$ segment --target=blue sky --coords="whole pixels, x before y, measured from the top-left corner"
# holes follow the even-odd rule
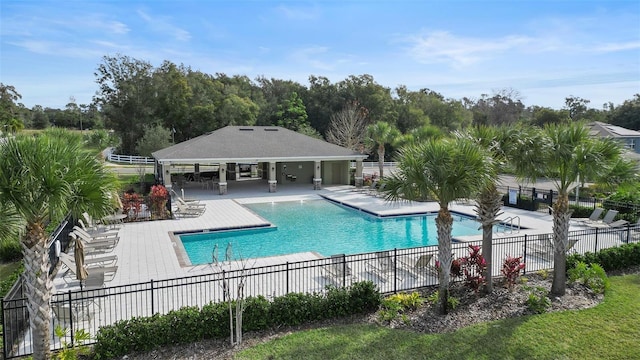
[[[590,100],[589,106],[600,109],[605,102],[620,104],[640,91],[640,0],[608,1],[587,0],[543,1],[419,1],[391,1],[371,0],[349,1],[232,1],[141,1],[123,0],[101,1],[71,1],[1,0],[0,5],[0,82],[17,87],[25,106],[42,105],[46,107],[63,108],[73,96],[78,104],[88,104],[97,89],[94,73],[104,55],[127,55],[159,66],[164,59],[205,72],[293,80],[307,86],[309,75],[324,76],[337,83],[350,75],[371,74],[379,84],[392,88],[402,84],[413,90],[428,88],[450,98],[476,98],[507,88],[517,90],[525,104],[562,108],[566,96],[575,96]]]

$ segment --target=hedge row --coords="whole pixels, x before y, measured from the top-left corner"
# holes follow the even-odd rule
[[[633,243],[631,244],[625,244],[621,246],[601,250],[596,253],[588,252],[584,254],[573,254],[567,257],[567,269],[571,269],[575,267],[578,262],[583,262],[587,264],[597,263],[606,271],[626,269],[627,268],[640,265],[640,243]]]
[[[212,303],[201,308],[187,307],[161,315],[157,314],[150,317],[142,317],[121,321],[109,326],[101,327],[97,334],[94,349],[95,359],[108,359],[139,351],[148,351],[161,346],[193,342],[210,338],[223,338],[230,335],[229,303]],[[350,288],[329,288],[326,294],[314,294],[292,293],[278,297],[270,301],[261,296],[246,298],[242,325],[243,331],[256,331],[286,325],[297,325],[308,322],[376,311],[381,303],[381,295],[371,281],[354,283]]]

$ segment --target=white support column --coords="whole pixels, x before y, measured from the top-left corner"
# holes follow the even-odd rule
[[[163,177],[162,175],[164,185],[168,190],[172,188],[170,164],[164,164],[164,163],[160,166],[162,167],[162,171]]]
[[[219,195],[223,195],[227,194],[227,165],[226,163],[222,163],[220,164],[219,165]]]
[[[355,184],[356,188],[361,188],[363,185],[363,163],[362,159],[356,159],[356,169],[354,178],[355,180]]]
[[[274,162],[269,162],[268,169],[268,175],[269,193],[273,193],[277,191],[277,180],[276,163]]]
[[[315,161],[314,166],[314,176],[313,180],[314,190],[321,190],[322,181],[321,174],[321,162],[319,161]]]

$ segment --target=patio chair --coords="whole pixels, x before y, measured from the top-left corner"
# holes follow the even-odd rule
[[[432,263],[435,253],[427,253],[426,254],[414,255],[407,255],[398,257],[398,262],[402,267],[406,271],[415,277],[430,275],[437,275],[437,271],[436,267]]]
[[[90,271],[88,276],[84,281],[83,290],[91,290],[104,288],[106,285],[104,284],[112,279],[107,279],[106,272],[104,271]]]
[[[376,253],[375,259],[367,260],[366,265],[367,271],[375,275],[383,281],[386,282],[388,278],[394,275],[396,265],[389,251],[382,251]]]
[[[618,214],[619,213],[617,210],[609,209],[603,218],[601,223],[610,224]]]
[[[176,209],[173,214],[182,217],[196,217],[200,216],[205,212],[206,208],[202,207],[203,208],[197,208],[186,206],[180,202],[176,202]]]
[[[553,234],[539,234],[537,240],[533,240],[527,244],[526,250],[527,254],[542,258],[542,259],[547,260],[547,259],[552,260],[554,253]],[[565,250],[567,253],[571,250],[577,242],[579,238],[570,238]]]
[[[119,236],[92,236],[88,234],[83,230],[76,226],[71,233],[76,235],[87,243],[92,244],[97,244],[101,243],[106,245],[109,244],[113,244],[113,247],[117,245],[119,241]]]
[[[106,255],[108,256],[92,257],[86,256],[84,259],[84,264],[87,266],[112,266],[116,264],[118,260],[118,255]],[[68,261],[75,262],[75,258],[71,255],[67,253],[60,253],[59,258],[64,258]]]
[[[60,323],[61,327],[67,327],[73,324],[77,324],[83,321],[90,321],[94,316],[96,309],[93,302],[80,303],[80,304],[74,302],[74,306],[70,306],[66,303],[60,303],[52,304],[51,309],[56,320]]]
[[[621,220],[614,221],[609,223],[587,223],[586,225],[592,228],[605,228],[603,229],[621,227],[625,225],[629,224],[629,222],[621,219]]]
[[[118,268],[117,266],[111,266],[105,267],[98,264],[89,265],[85,264],[85,267],[90,276],[93,273],[102,273],[105,281],[110,281],[114,278]],[[64,257],[62,256],[58,258],[67,269],[63,275],[63,278],[70,276],[75,278],[76,274],[76,265],[75,260],[71,257]]]
[[[69,235],[73,240],[78,241],[82,241],[85,249],[85,253],[88,255],[102,254],[110,252],[115,248],[116,244],[112,241],[96,241],[88,242],[83,238],[79,236],[76,232],[71,232]]]
[[[93,227],[93,228],[86,226],[84,222],[80,218],[78,221],[79,226],[76,226],[85,232],[92,237],[102,237],[117,236],[119,228],[111,228],[107,229],[106,227]]]
[[[195,201],[187,202],[181,198],[177,197],[177,202],[188,208],[197,209],[201,209],[206,208],[206,204],[203,204],[198,201]]]
[[[345,254],[340,254],[336,255],[331,255],[331,263],[322,267],[324,277],[332,281],[335,285],[345,286],[349,283],[355,281],[355,277],[352,272],[352,270],[345,258]]]
[[[580,222],[578,223],[594,222],[599,221],[600,217],[603,214],[604,210],[603,208],[596,207],[588,218],[572,218],[571,221]]]

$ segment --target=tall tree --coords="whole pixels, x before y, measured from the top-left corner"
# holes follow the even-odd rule
[[[381,178],[384,176],[383,172],[385,156],[385,147],[387,144],[392,145],[398,141],[401,133],[393,126],[383,121],[380,121],[367,126],[365,142],[368,147],[373,148],[377,151],[378,157],[379,174]]]
[[[448,207],[451,202],[459,198],[470,198],[486,185],[491,179],[491,173],[487,168],[487,164],[491,164],[491,158],[487,152],[475,142],[464,138],[432,140],[421,144],[408,146],[401,149],[398,157],[399,161],[398,169],[385,179],[385,198],[390,201],[411,200],[424,201],[434,199],[439,203],[439,209],[436,221],[438,239],[438,252],[440,268],[439,275],[439,310],[445,315],[448,311],[450,272],[452,261],[452,247],[451,243],[453,219]]]
[[[526,128],[504,127],[500,128],[483,126],[478,126],[463,132],[456,133],[457,137],[466,138],[477,143],[491,155],[492,161],[487,163],[487,171],[491,180],[486,183],[477,196],[476,212],[483,231],[482,246],[482,254],[486,262],[486,266],[483,275],[485,279],[484,291],[490,294],[493,290],[493,251],[492,247],[493,241],[493,226],[499,223],[498,217],[501,213],[502,201],[502,194],[497,191],[498,175],[506,170],[509,164],[509,155],[515,142],[522,137],[528,137]]]
[[[308,124],[307,121],[308,116],[307,115],[305,106],[302,100],[295,91],[293,92],[288,99],[278,106],[278,110],[276,114],[278,120],[277,125],[296,131]]]
[[[608,122],[615,125],[634,130],[640,130],[640,94],[635,94],[633,99],[627,100],[621,105],[613,108],[608,115]],[[640,144],[635,145],[640,147]]]
[[[24,126],[23,122],[17,117],[18,106],[15,102],[21,99],[21,95],[16,91],[15,87],[1,83],[0,84],[0,133],[5,132],[15,132],[23,128]]]
[[[565,108],[568,112],[571,121],[578,121],[583,119],[587,111],[587,105],[590,101],[582,98],[573,96],[568,96],[570,97],[565,98]]]
[[[517,173],[534,181],[540,176],[545,176],[552,179],[558,194],[555,202],[552,206],[553,218],[554,270],[551,294],[555,296],[563,296],[566,289],[566,255],[568,243],[569,222],[572,211],[569,207],[569,192],[579,180],[602,181],[612,170],[620,160],[622,150],[620,144],[610,138],[595,138],[590,135],[588,129],[578,122],[562,125],[548,125],[537,134],[532,134],[514,147],[514,151],[512,155]]]
[[[353,150],[359,150],[364,144],[364,140],[366,129],[366,124],[368,113],[367,109],[363,108],[356,102],[351,102],[346,104],[344,108],[338,112],[331,115],[331,121],[326,134],[327,141]]]
[[[519,121],[524,111],[525,107],[521,100],[521,97],[518,91],[511,89],[504,89],[494,92],[492,96],[483,93],[481,97],[475,104],[472,109],[474,113],[474,124],[479,125],[506,125],[513,124]]]
[[[144,135],[144,124],[149,124],[153,122],[155,106],[155,91],[152,74],[153,68],[150,63],[125,56],[118,55],[114,56],[104,56],[95,74],[100,89],[94,100],[102,109],[105,115],[108,126],[114,129],[122,139],[122,151],[127,154],[134,154],[137,140]]]
[[[34,359],[46,359],[50,358],[51,318],[50,301],[52,289],[52,281],[49,275],[49,264],[46,227],[50,221],[59,221],[69,212],[77,216],[86,211],[95,216],[100,217],[112,210],[112,201],[106,196],[113,191],[115,182],[112,174],[91,154],[82,149],[79,141],[70,141],[73,137],[57,137],[50,134],[46,134],[36,137],[21,136],[11,139],[0,147],[0,203],[12,207],[25,224],[21,239],[25,268],[25,292],[33,341]]]

